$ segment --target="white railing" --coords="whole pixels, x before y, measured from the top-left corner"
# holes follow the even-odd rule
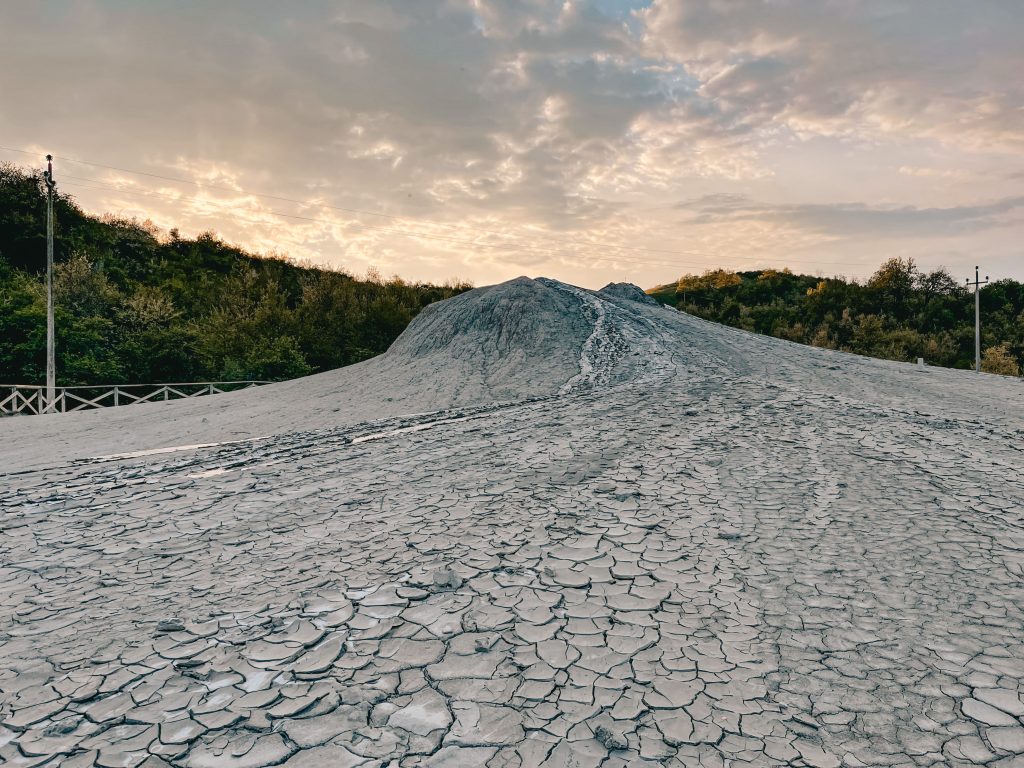
[[[163,401],[197,397],[263,385],[271,382],[251,380],[247,381],[199,382],[161,384],[95,385],[56,387],[53,405],[47,408],[46,387],[38,385],[0,385],[0,416],[23,415],[35,415],[47,412],[68,412],[157,401]]]

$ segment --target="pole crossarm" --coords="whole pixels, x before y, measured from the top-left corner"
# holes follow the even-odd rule
[[[139,404],[149,402],[186,399],[230,392],[271,383],[264,380],[241,380],[234,381],[152,384],[82,385],[54,388],[52,395],[46,385],[0,384],[0,416],[35,415],[54,412],[66,413],[83,410]]]

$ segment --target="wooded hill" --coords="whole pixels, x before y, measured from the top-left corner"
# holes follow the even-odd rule
[[[971,369],[974,365],[974,295],[945,269],[922,272],[911,259],[889,259],[868,280],[861,282],[839,278],[824,278],[773,270],[737,272],[715,270],[699,275],[686,275],[674,283],[648,290],[656,300],[713,321],[806,344],[894,360],[913,361],[922,356],[930,365]],[[981,290],[983,369],[995,373],[1019,375],[1024,361],[1024,284],[1006,279],[993,282]]]
[[[425,305],[465,291],[470,285],[452,282],[441,285],[410,283],[397,279],[358,279],[345,272],[303,266],[278,258],[263,258],[226,244],[210,233],[192,239],[180,237],[175,230],[163,236],[151,225],[109,216],[99,218],[84,213],[69,196],[59,195],[55,202],[55,296],[58,384],[141,383],[290,378],[354,363],[383,352]],[[45,376],[45,195],[41,175],[0,164],[0,383],[42,383]]]
[[[87,215],[66,195],[56,197],[55,293],[59,384],[140,383],[252,379],[286,379],[353,363],[383,352],[425,305],[460,293],[472,286],[454,282],[436,285],[375,278],[359,279],[345,272],[299,265],[284,259],[260,257],[224,243],[210,232],[190,240],[134,220]],[[924,357],[930,365],[972,368],[974,356],[974,296],[945,269],[924,273],[910,260],[890,259],[866,282],[817,277],[776,270],[737,272],[713,270],[649,290],[655,299],[706,319],[807,344],[903,361]],[[0,383],[43,383],[45,368],[45,195],[41,175],[0,163]],[[990,372],[1019,375],[1024,361],[1024,284],[998,279],[981,292],[983,367]]]

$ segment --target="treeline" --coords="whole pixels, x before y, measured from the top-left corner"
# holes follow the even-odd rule
[[[699,275],[686,275],[674,283],[648,291],[658,300],[698,316],[728,325],[807,344],[893,360],[912,361],[922,356],[929,364],[957,368],[974,367],[974,295],[944,269],[924,273],[911,259],[887,260],[867,281],[815,277],[774,270],[739,272],[715,270]],[[1024,284],[1006,279],[993,282],[981,290],[983,369],[993,373],[1020,375],[1024,354]]]
[[[261,258],[226,244],[211,233],[184,239],[174,230],[163,236],[150,224],[108,216],[97,218],[83,213],[70,197],[60,195],[55,202],[55,301],[58,385],[290,378],[354,363],[383,352],[425,305],[465,291],[469,285],[452,281],[440,286],[370,276],[363,280],[346,273],[299,265],[280,258]],[[0,383],[41,383],[45,375],[46,298],[45,291],[45,196],[41,176],[10,165],[0,165]]]

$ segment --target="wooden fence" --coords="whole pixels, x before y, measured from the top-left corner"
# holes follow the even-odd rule
[[[104,385],[57,387],[52,405],[48,409],[46,399],[46,387],[37,385],[0,385],[0,416],[23,415],[36,415],[49,412],[68,412],[157,401],[167,401],[216,394],[271,383],[266,381],[229,381],[225,382],[200,382],[157,384]]]

